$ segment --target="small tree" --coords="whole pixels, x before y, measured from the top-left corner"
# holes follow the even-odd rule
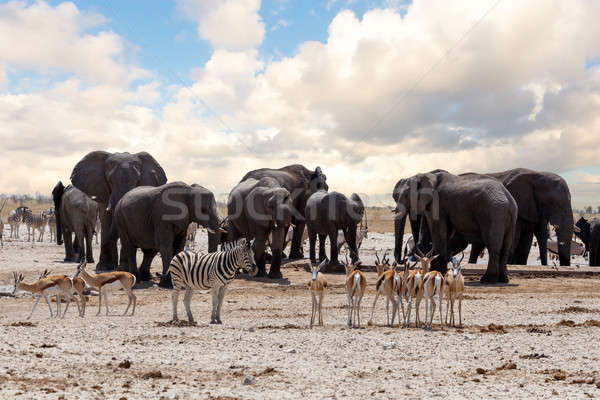
[[[589,206],[589,205],[585,207],[585,211],[587,214],[591,214],[593,210],[592,206]]]

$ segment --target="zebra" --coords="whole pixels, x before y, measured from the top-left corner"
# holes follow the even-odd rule
[[[47,218],[47,222],[48,228],[50,232],[50,242],[52,242],[56,239],[55,235],[56,231],[56,215],[55,210],[52,208],[44,212]]]
[[[43,236],[45,232],[45,228],[47,223],[47,218],[44,212],[38,213],[34,213],[29,209],[23,213],[23,221],[27,227],[28,237],[28,242],[30,239],[33,243],[35,240],[35,232],[37,229],[40,233],[38,240],[38,242],[43,242]]]
[[[194,323],[190,306],[191,298],[194,289],[206,290],[211,288],[212,300],[211,324],[221,324],[220,313],[225,293],[226,286],[233,280],[237,269],[241,267],[252,275],[258,272],[254,261],[254,256],[250,242],[244,238],[237,241],[233,250],[219,251],[203,255],[195,252],[185,251],[178,253],[172,260],[168,270],[173,284],[172,299],[173,321],[177,321],[177,304],[180,291],[185,290],[184,302],[189,322]]]
[[[7,222],[8,222],[11,228],[11,238],[19,239],[19,231],[20,225],[23,221],[23,216],[25,212],[31,211],[28,207],[24,206],[20,206],[14,210],[9,213]]]
[[[3,238],[4,224],[2,218],[2,209],[3,211],[5,204],[6,206],[7,199],[5,199],[2,205],[2,207],[0,207],[0,246],[3,247]]]

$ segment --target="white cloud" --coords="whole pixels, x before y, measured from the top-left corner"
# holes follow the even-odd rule
[[[30,5],[20,1],[11,1],[0,6],[0,65],[6,65],[21,69],[36,69],[46,73],[61,72],[77,74],[94,83],[123,84],[127,79],[127,68],[116,59],[123,52],[123,40],[111,31],[101,31],[95,34],[85,33],[92,28],[98,28],[106,22],[103,16],[90,13],[81,13],[73,3],[65,2],[53,7],[42,1],[36,2]]]
[[[255,47],[262,42],[265,32],[265,26],[258,12],[261,5],[261,0],[177,0],[178,6],[188,18],[192,19],[198,23],[198,34],[201,39],[207,40],[216,48],[224,48],[232,50],[240,50]]]
[[[95,84],[87,84],[87,57],[78,58],[68,68],[79,76],[54,83],[49,90],[33,90],[24,94],[0,93],[0,137],[5,147],[0,150],[0,169],[20,164],[9,177],[3,177],[1,191],[43,190],[60,177],[68,177],[74,163],[89,150],[100,148],[123,151],[149,150],[163,165],[170,179],[201,183],[222,194],[228,192],[248,169],[301,163],[312,169],[319,164],[327,175],[331,188],[342,192],[389,193],[397,179],[437,167],[455,172],[503,170],[520,166],[563,173],[596,165],[600,126],[600,67],[585,69],[585,61],[600,56],[600,26],[595,23],[600,14],[600,3],[583,0],[503,2],[459,42],[490,5],[474,0],[460,0],[449,5],[441,0],[415,0],[403,16],[395,9],[373,9],[360,18],[348,10],[340,12],[330,24],[327,42],[303,42],[295,55],[275,61],[263,60],[255,47],[262,39],[265,27],[257,13],[261,2],[245,2],[249,37],[258,25],[260,34],[248,42],[223,38],[229,35],[227,19],[221,19],[222,37],[204,35],[216,48],[209,61],[193,71],[193,85],[170,88],[162,108],[150,107],[160,101],[157,82],[130,83],[156,77],[121,62],[123,49],[104,58],[114,61],[123,78],[111,80],[112,73]],[[209,16],[228,2],[180,0],[180,6],[205,28],[203,14],[192,14],[205,6]],[[597,185],[572,179],[573,198],[592,198]],[[59,68],[53,58],[36,57],[38,68]],[[89,34],[76,29],[75,42]],[[79,11],[75,26],[86,26]],[[37,160],[43,161],[44,171],[38,175]],[[125,81],[121,85],[103,82]],[[45,5],[51,14],[57,10]]]

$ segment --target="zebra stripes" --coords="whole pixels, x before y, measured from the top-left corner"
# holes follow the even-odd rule
[[[173,320],[177,321],[177,303],[180,290],[185,291],[184,302],[189,322],[194,322],[190,307],[190,303],[193,290],[198,289],[202,290],[211,289],[212,293],[212,303],[211,324],[221,324],[220,312],[225,293],[225,288],[234,278],[237,269],[241,268],[248,272],[255,270],[254,258],[250,243],[245,239],[241,239],[235,242],[235,247],[228,250],[205,254],[188,251],[183,251],[174,256],[168,269],[173,285],[172,299],[173,313]]]
[[[28,242],[30,239],[33,243],[35,240],[35,231],[38,230],[40,234],[37,242],[43,242],[43,237],[45,229],[47,222],[46,214],[44,212],[38,213],[34,213],[28,209],[23,214],[23,223],[27,226],[28,236]]]

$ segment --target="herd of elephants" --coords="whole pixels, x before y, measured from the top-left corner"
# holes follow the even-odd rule
[[[168,288],[171,284],[167,271],[172,257],[184,249],[189,224],[194,222],[208,229],[208,252],[217,251],[219,244],[241,238],[253,240],[258,276],[281,278],[281,265],[287,232],[294,229],[288,260],[304,258],[302,242],[305,226],[308,232],[311,262],[315,263],[315,242],[320,241],[319,259],[325,259],[325,240],[328,236],[331,244],[337,243],[338,232],[343,232],[353,263],[359,259],[356,236],[357,227],[364,217],[364,204],[356,193],[349,197],[337,192],[328,192],[327,177],[319,167],[311,170],[297,164],[277,169],[264,168],[248,172],[231,191],[227,202],[228,214],[224,219],[219,215],[214,194],[203,186],[178,182],[169,182],[161,165],[146,151],[134,154],[92,151],[75,165],[71,175],[72,185],[65,187],[60,181],[53,190],[57,222],[57,242],[65,244],[66,261],[76,261],[75,256],[94,262],[91,245],[98,214],[101,222],[101,249],[96,271],[123,269],[135,274],[139,280],[151,280],[150,265],[155,255],[160,252],[163,268],[160,285]],[[489,255],[487,270],[481,279],[482,283],[508,282],[507,264],[526,264],[535,234],[543,264],[547,263],[548,224],[553,226],[557,236],[560,265],[570,265],[573,233],[583,240],[590,255],[590,266],[599,263],[600,223],[580,219],[575,227],[569,188],[564,179],[555,174],[519,168],[498,173],[454,175],[444,170],[435,170],[399,180],[393,189],[395,233],[395,260],[402,263],[406,218],[409,220],[417,248],[424,254],[430,251],[439,255],[431,267],[445,273],[450,258],[472,244],[470,263],[474,263],[485,247]],[[339,264],[336,246],[332,244],[329,265]],[[143,260],[138,270],[136,262],[137,248],[143,251]],[[271,249],[270,270],[266,272],[267,244]],[[118,238],[121,244],[120,255],[117,249]]]

